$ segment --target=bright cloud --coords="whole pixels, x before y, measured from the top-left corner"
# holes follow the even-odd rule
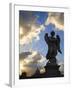
[[[63,13],[55,12],[50,12],[49,14],[48,12],[48,17],[45,23],[45,25],[47,25],[51,23],[55,25],[56,28],[63,30],[64,28],[64,14]]]
[[[22,53],[20,55],[20,71],[19,69],[20,73],[19,72],[20,76],[23,72],[25,72],[27,76],[31,76],[34,75],[38,67],[39,71],[40,69],[40,73],[46,72],[45,71],[44,67],[45,67],[47,62],[49,61],[47,60],[46,59],[46,58],[41,55],[37,52],[35,51],[30,52],[32,53],[28,52]]]
[[[28,44],[33,41],[31,40],[34,38],[37,40],[39,40],[39,35],[42,30],[44,30],[44,26],[42,25],[38,26],[40,25],[33,25],[35,24],[28,26],[27,24],[27,27],[21,27],[20,25],[20,43],[21,45],[26,44]]]

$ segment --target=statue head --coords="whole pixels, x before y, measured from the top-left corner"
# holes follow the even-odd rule
[[[55,36],[55,32],[53,30],[51,33],[52,38],[53,37]]]

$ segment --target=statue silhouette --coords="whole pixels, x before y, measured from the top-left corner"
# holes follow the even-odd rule
[[[52,35],[50,36],[49,37],[47,32],[45,35],[45,37],[44,37],[46,42],[48,46],[48,51],[46,57],[46,59],[49,59],[50,63],[55,64],[56,64],[56,56],[58,52],[61,53],[62,53],[60,49],[60,39],[59,34],[58,36],[57,34],[55,38],[55,33],[53,30],[50,34]]]

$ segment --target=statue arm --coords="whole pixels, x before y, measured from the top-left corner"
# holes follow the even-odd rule
[[[47,44],[49,40],[49,38],[47,32],[44,37],[44,38],[46,42]]]

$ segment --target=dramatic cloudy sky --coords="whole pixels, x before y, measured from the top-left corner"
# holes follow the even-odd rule
[[[65,62],[63,61],[64,59],[64,14],[59,12],[39,12],[35,11],[37,12],[33,11],[19,11],[19,23],[20,37],[19,36],[20,40],[20,54],[24,52],[33,52],[35,51],[42,55],[44,57],[45,57],[48,50],[48,48],[44,39],[45,32],[46,34],[47,32],[50,36],[50,33],[53,29],[55,32],[55,33],[59,35],[61,39],[60,48],[61,46],[62,54],[58,53],[57,58],[59,62]],[[32,58],[33,53],[31,56]],[[26,61],[28,58],[27,56],[27,58]]]
[[[45,59],[47,58],[44,57],[39,53],[35,51],[31,51],[33,52],[25,52],[21,53],[19,59],[20,57],[20,71],[19,69],[20,73],[19,73],[21,76],[22,72],[26,72],[27,76],[29,76],[33,75],[36,71],[38,68],[40,72],[41,73],[45,72],[44,66],[46,66],[46,63],[49,61]]]
[[[35,50],[39,52],[44,56],[46,55],[48,47],[47,46],[44,40],[44,36],[46,32],[50,34],[50,33],[53,29],[56,33],[57,34],[60,36],[61,40],[61,44],[60,44],[62,52],[62,55],[58,54],[59,59],[63,60],[64,52],[64,15],[63,13],[55,12],[42,12],[26,11],[20,11],[19,14],[19,20],[20,36],[20,52],[30,51],[28,50],[32,49],[30,50]]]

